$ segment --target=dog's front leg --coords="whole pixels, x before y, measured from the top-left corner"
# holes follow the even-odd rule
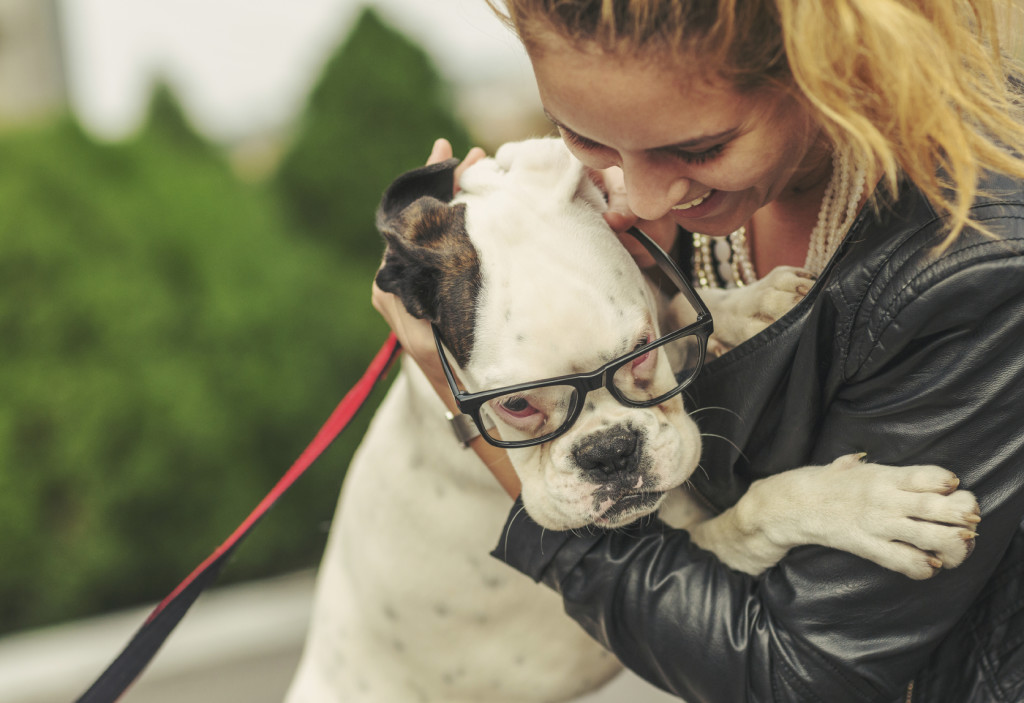
[[[862,462],[860,455],[848,455],[824,466],[806,467],[785,472],[754,482],[738,503],[726,512],[689,528],[695,543],[715,553],[729,567],[755,575],[775,565],[791,548],[809,543],[847,551],[918,580],[931,577],[941,568],[955,568],[971,553],[980,517],[977,501],[971,493],[957,489],[959,482],[954,474],[937,466],[894,467]]]
[[[715,330],[709,342],[708,351],[711,356],[718,356],[756,335],[787,313],[792,307],[805,297],[814,281],[814,276],[805,270],[781,265],[756,282],[742,288],[701,290],[701,295],[711,312]],[[684,296],[678,294],[667,306],[662,308],[663,324],[666,329],[673,326],[677,328],[694,321],[694,313],[691,306]]]

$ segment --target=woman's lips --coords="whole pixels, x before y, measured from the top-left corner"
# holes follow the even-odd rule
[[[672,210],[687,210],[700,205],[702,203],[711,195],[712,191],[711,190],[698,197],[688,202],[673,206]]]
[[[692,220],[704,217],[716,210],[724,196],[723,192],[712,189],[703,195],[684,203],[672,207],[672,214],[678,223],[689,229],[686,223]]]

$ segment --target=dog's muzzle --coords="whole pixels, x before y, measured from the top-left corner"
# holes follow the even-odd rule
[[[580,440],[572,450],[573,457],[585,477],[594,482],[603,484],[612,481],[618,481],[637,473],[640,467],[640,460],[643,455],[643,438],[641,433],[627,426],[616,426],[605,430],[592,433]]]

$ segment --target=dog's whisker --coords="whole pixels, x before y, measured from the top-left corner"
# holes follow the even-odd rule
[[[740,455],[744,460],[749,462],[748,458],[742,450],[736,443],[724,436],[711,433],[701,433],[701,437],[714,438],[720,439],[733,447]]]
[[[707,406],[695,410],[690,413],[691,416],[697,416],[707,411],[716,410],[727,413],[735,417],[743,424],[743,417],[735,411],[725,407],[717,406]]]
[[[509,529],[512,525],[521,513],[525,512],[525,504],[514,514],[509,522]],[[506,558],[508,555],[508,542],[510,529],[506,531],[503,546]]]

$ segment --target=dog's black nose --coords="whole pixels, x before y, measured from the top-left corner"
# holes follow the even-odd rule
[[[573,456],[579,466],[585,473],[596,474],[597,478],[605,479],[619,474],[632,472],[636,467],[638,460],[639,434],[628,427],[617,426],[603,431],[594,433],[581,440],[572,450]]]

